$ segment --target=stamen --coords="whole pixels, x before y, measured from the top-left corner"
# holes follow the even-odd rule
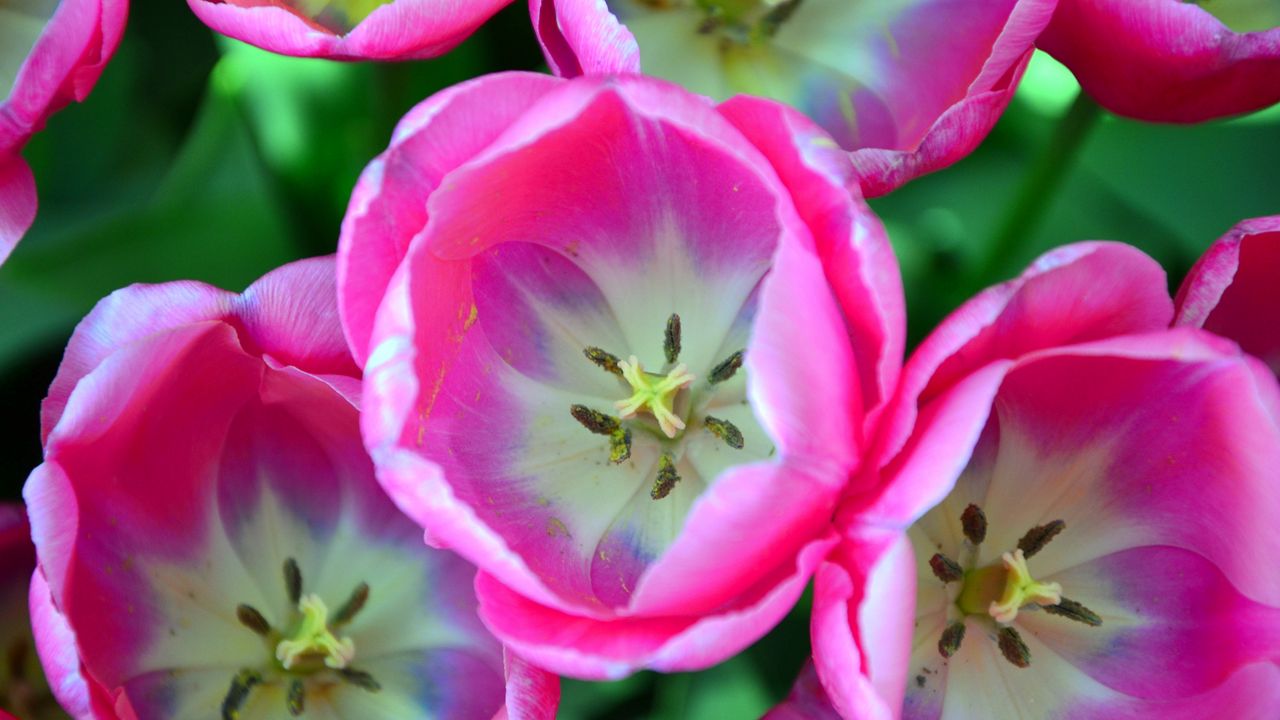
[[[976,504],[969,504],[962,513],[961,519],[964,536],[974,545],[980,545],[985,539],[988,527],[987,519],[984,512]]]
[[[302,716],[305,708],[305,687],[303,681],[299,679],[294,679],[290,684],[287,693],[286,702],[286,706],[290,715],[294,717]]]
[[[361,582],[354,590],[346,602],[335,614],[330,627],[338,627],[349,623],[364,607],[369,597],[370,589],[368,583]]]
[[[1028,647],[1017,631],[1011,627],[1002,627],[999,631],[997,639],[999,649],[1006,660],[1017,667],[1022,668],[1029,667],[1031,660]]]
[[[743,365],[744,355],[743,351],[737,351],[732,354],[713,368],[708,376],[708,380],[710,384],[717,384],[732,378]]]
[[[611,435],[620,428],[618,421],[612,417],[600,412],[579,404],[575,404],[570,407],[571,415],[587,429],[593,433],[603,435]]]
[[[668,319],[666,324],[664,336],[664,352],[667,364],[671,364],[677,362],[681,349],[681,321],[678,314],[672,313]]]
[[[253,687],[262,683],[263,679],[261,675],[255,671],[247,669],[243,669],[233,677],[230,686],[221,706],[221,716],[223,720],[236,720],[240,717],[242,709]]]
[[[1063,597],[1058,604],[1044,606],[1043,608],[1047,613],[1063,617],[1095,627],[1101,626],[1103,622],[1102,618],[1097,614],[1082,604]]]
[[[299,567],[295,559],[291,557],[285,561],[283,569],[285,584],[289,601],[291,605],[297,605],[301,599],[302,587],[302,579]]]
[[[610,462],[614,464],[620,464],[630,458],[632,446],[632,434],[630,429],[620,428],[612,432],[610,439]]]
[[[964,572],[962,567],[955,561],[940,553],[936,553],[932,557],[929,562],[931,568],[935,576],[945,584],[958,581],[964,579]]]
[[[246,604],[242,604],[237,607],[236,614],[240,623],[257,634],[264,637],[268,636],[271,631],[271,626],[262,614],[254,608]]]
[[[1001,558],[1006,574],[1004,593],[999,601],[992,601],[988,609],[988,614],[999,623],[1006,624],[1013,622],[1020,608],[1029,604],[1045,605],[1058,604],[1061,600],[1061,585],[1055,582],[1041,583],[1031,577],[1023,551],[1019,549],[1011,553],[1003,553]]]
[[[1065,522],[1059,519],[1044,525],[1033,527],[1019,540],[1017,547],[1029,558],[1038,553],[1065,528]]]
[[[370,692],[379,692],[383,687],[367,672],[350,668],[343,668],[338,670],[338,674],[342,679],[351,684]]]
[[[328,609],[322,599],[313,593],[301,599],[298,607],[302,617],[297,627],[288,637],[276,645],[276,657],[285,669],[289,670],[309,660],[322,660],[325,666],[335,669],[345,668],[355,655],[354,642],[348,637],[336,638],[328,627]]]
[[[938,644],[938,649],[943,658],[951,658],[959,649],[964,639],[966,632],[966,627],[963,621],[956,621],[947,627],[943,632]]]
[[[798,8],[802,0],[782,0],[778,2],[771,2],[774,6],[761,21],[761,30],[767,36],[773,36],[780,28],[794,13]]]
[[[670,454],[664,453],[660,458],[657,478],[651,492],[651,499],[658,500],[667,497],[681,479],[674,466],[674,462]]]
[[[615,375],[621,376],[622,372],[619,366],[619,358],[614,355],[594,346],[590,346],[584,349],[584,354],[586,358],[599,367]]]
[[[740,430],[730,421],[717,418],[708,415],[704,420],[704,426],[714,435],[723,441],[732,448],[741,450],[744,446],[744,438]]]
[[[645,372],[637,357],[633,355],[628,360],[618,363],[634,392],[630,398],[615,403],[621,418],[625,420],[633,416],[642,409],[652,413],[664,434],[670,439],[686,426],[684,421],[673,413],[674,396],[696,379],[683,364],[676,365],[666,376],[657,376]]]

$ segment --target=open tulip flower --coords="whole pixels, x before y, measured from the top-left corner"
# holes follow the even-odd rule
[[[781,100],[805,112],[852,154],[864,194],[878,196],[921,174],[943,168],[970,153],[988,133],[1011,98],[1038,36],[1049,20],[1057,0],[540,0],[530,0],[532,17],[552,69],[563,76],[642,71],[680,83],[692,90],[721,100],[741,92]]]
[[[1257,110],[1280,102],[1280,3],[1267,0],[1061,0],[1052,21],[1037,44],[1071,69],[1084,89],[1102,105],[1115,113],[1147,121],[1190,123]]]
[[[211,28],[226,35],[270,51],[286,55],[354,60],[402,60],[435,57],[453,48],[511,0],[186,0],[192,11]]]
[[[117,46],[124,29],[128,5],[127,0],[21,0],[0,5],[0,264],[33,223],[37,205],[35,185],[30,169],[19,153],[32,134],[41,129],[49,115],[73,101],[82,101],[88,95]]]
[[[458,557],[422,546],[420,530],[380,491],[357,431],[358,374],[342,341],[334,300],[332,258],[297,262],[269,274],[239,297],[195,282],[131,287],[102,301],[73,336],[44,408],[47,459],[31,476],[25,489],[40,566],[30,597],[39,652],[60,700],[77,718],[168,719],[328,717],[333,718],[491,718],[503,708],[508,683],[512,694],[503,717],[550,717],[558,694],[554,679],[509,657],[479,622],[472,585],[475,569]]]
[[[35,648],[28,612],[28,591],[32,574],[36,565],[35,552],[31,542],[29,526],[22,506],[14,504],[0,504],[0,718],[7,720],[15,717],[21,720],[53,720],[66,717],[49,691]]]
[[[346,329],[358,357],[366,347],[364,432],[384,486],[435,542],[451,547],[483,568],[476,584],[486,625],[518,653],[554,671],[589,678],[618,677],[641,667],[681,671],[719,663],[765,633],[790,608],[834,539],[827,532],[835,499],[858,460],[868,414],[882,404],[896,376],[903,339],[900,280],[882,230],[870,212],[844,189],[852,171],[846,154],[802,115],[771,101],[742,98],[719,106],[667,83],[637,76],[564,80],[528,74],[487,76],[431,98],[403,119],[388,150],[367,169],[354,192],[340,246],[339,285]]]
[[[1178,310],[1175,324],[1200,327],[1239,343],[1244,350],[1263,360],[1275,372],[1280,375],[1280,326],[1274,320],[1280,316],[1280,240],[1280,215],[1243,221],[1211,246],[1188,275],[1177,297]]]
[[[878,492],[850,497],[837,518],[845,540],[817,573],[812,631],[815,665],[829,702],[846,718],[960,719],[1071,718],[1277,718],[1280,711],[1280,575],[1273,561],[1280,549],[1280,390],[1268,370],[1230,343],[1195,329],[1167,329],[1174,312],[1160,267],[1137,250],[1117,244],[1089,243],[1061,248],[1040,259],[1022,277],[982,293],[942,323],[909,360],[874,456],[885,483]]]

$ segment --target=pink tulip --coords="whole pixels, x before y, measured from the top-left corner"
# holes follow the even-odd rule
[[[0,503],[0,719],[13,720],[12,713],[23,720],[51,720],[65,718],[49,690],[36,653],[28,610],[28,590],[36,562],[26,515],[21,505]]]
[[[970,153],[989,132],[1011,98],[1033,49],[1034,40],[1049,21],[1057,0],[857,0],[530,0],[531,14],[550,66],[559,76],[643,72],[684,84],[690,89],[720,100],[742,92],[784,101],[809,115],[851,153],[864,195],[881,195],[917,176],[946,167]]]
[[[864,449],[866,427],[896,380],[903,339],[902,297],[896,264],[878,221],[845,190],[853,168],[827,135],[799,114],[771,101],[741,98],[719,106],[666,83],[638,76],[567,81],[531,74],[501,74],[465,83],[427,100],[401,121],[389,149],[366,169],[354,192],[340,243],[339,282],[345,329],[358,358],[367,358],[363,429],[384,486],[434,543],[450,547],[482,567],[477,583],[484,621],[508,645],[548,669],[587,678],[619,677],[640,668],[684,670],[706,667],[739,651],[772,627],[794,602],[832,541],[828,531],[833,504]]]
[[[30,137],[43,127],[48,117],[71,101],[85,100],[117,46],[123,31],[128,7],[128,0],[33,0],[5,8],[3,25],[0,29],[0,113],[0,265],[32,224],[36,211],[36,191],[31,171],[19,153]]]
[[[189,7],[203,22],[216,31],[270,51],[286,55],[352,60],[404,60],[426,58],[442,55],[460,43],[511,0],[187,0]]]
[[[1274,320],[1280,315],[1280,228],[1280,215],[1243,221],[1215,243],[1195,265],[1178,293],[1175,324],[1202,328],[1239,343],[1244,350],[1263,360],[1275,372],[1280,375],[1280,328]]]
[[[1280,101],[1280,4],[1267,0],[1217,0],[1199,3],[1182,0],[1060,0],[1058,11],[1037,44],[1071,69],[1085,90],[1102,105],[1115,113],[1147,121],[1189,123],[1258,110]]]
[[[878,491],[848,497],[837,519],[844,541],[817,572],[812,627],[815,667],[830,703],[844,718],[1108,718],[1276,718],[1280,708],[1280,575],[1273,560],[1280,551],[1280,483],[1280,388],[1262,365],[1219,338],[1191,329],[1166,330],[1174,312],[1157,263],[1126,245],[1087,243],[1061,248],[1041,258],[1020,278],[980,294],[942,323],[909,360],[873,457],[882,483]]]
[[[505,653],[479,622],[472,586],[475,569],[454,555],[421,547],[421,531],[380,490],[358,435],[359,374],[348,356],[337,321],[331,257],[290,264],[265,276],[239,296],[193,282],[130,287],[102,301],[75,332],[44,407],[45,462],[33,472],[25,490],[40,566],[30,595],[39,652],[60,702],[77,718],[104,719],[282,717],[304,713],[334,717],[552,718],[558,693],[554,678]]]

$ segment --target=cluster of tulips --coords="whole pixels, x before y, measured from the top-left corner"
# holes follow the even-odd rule
[[[1280,102],[1280,3],[1241,0],[529,0],[531,22],[553,74],[510,72],[475,78],[426,99],[409,112],[354,187],[334,255],[286,264],[238,294],[191,281],[124,288],[102,300],[75,330],[40,413],[44,459],[25,482],[25,507],[0,507],[0,704],[22,720],[67,714],[81,720],[312,718],[554,718],[561,676],[590,680],[703,669],[732,657],[773,629],[813,581],[812,658],[770,719],[1278,719],[1280,706],[1280,216],[1244,221],[1211,246],[1172,298],[1161,266],[1128,244],[1089,241],[1053,249],[1019,275],[964,302],[907,356],[900,270],[881,223],[863,201],[966,156],[997,122],[1037,45],[1060,59],[1106,109],[1148,121],[1195,122]],[[88,94],[123,33],[126,0],[18,0],[0,36],[0,260],[35,218],[35,181],[20,152],[51,112]],[[408,60],[445,54],[510,0],[187,0],[210,28],[278,53],[346,60]]]

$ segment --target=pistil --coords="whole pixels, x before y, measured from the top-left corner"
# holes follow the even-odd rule
[[[623,375],[633,390],[631,397],[614,403],[622,419],[628,419],[642,411],[649,412],[657,421],[662,432],[669,438],[675,438],[679,431],[685,429],[685,422],[674,413],[674,401],[677,393],[692,384],[696,377],[682,364],[677,365],[665,375],[656,375],[645,372],[638,358],[632,354],[629,359],[618,363]]]

